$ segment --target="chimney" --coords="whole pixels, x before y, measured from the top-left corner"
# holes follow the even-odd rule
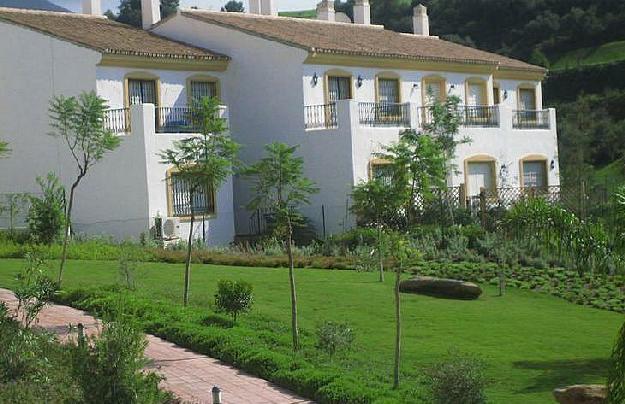
[[[427,8],[421,4],[420,4],[413,8],[413,29],[415,35],[424,36],[429,36],[429,18],[427,12]]]
[[[153,25],[157,23],[161,20],[160,4],[160,0],[141,0],[142,22],[143,29],[147,30]]]
[[[356,0],[353,8],[354,24],[370,25],[370,7],[369,0]]]
[[[277,8],[275,4],[274,0],[261,0],[261,13],[262,15],[266,15],[277,16],[278,14]]]
[[[249,0],[249,13],[254,14],[261,14],[261,0]]]
[[[101,6],[100,0],[82,0],[82,14],[92,15],[96,16],[100,16],[102,15]]]
[[[317,19],[320,20],[330,21],[335,22],[336,18],[334,6],[334,0],[322,0],[317,6]]]

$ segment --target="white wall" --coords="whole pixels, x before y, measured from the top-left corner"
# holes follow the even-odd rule
[[[9,159],[0,159],[0,193],[25,192],[39,192],[34,177],[45,175],[50,171],[54,171],[66,185],[74,175],[74,171],[61,140],[48,135],[51,131],[48,109],[51,98],[59,95],[72,96],[84,91],[95,90],[96,66],[100,59],[99,53],[11,24],[0,22],[0,97],[0,138],[9,142],[12,153]]]

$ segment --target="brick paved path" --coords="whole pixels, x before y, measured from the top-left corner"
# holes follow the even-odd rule
[[[265,380],[254,377],[212,358],[189,351],[152,335],[147,335],[148,345],[144,355],[152,361],[148,368],[157,372],[166,378],[162,383],[163,388],[172,392],[184,402],[197,403],[211,403],[211,390],[214,385],[220,386],[222,393],[223,404],[305,403],[311,403]],[[52,305],[47,307],[39,314],[37,326],[57,334],[62,340],[68,336],[68,324],[75,325],[82,322],[88,334],[98,332],[100,325],[98,320],[81,311],[65,306]],[[17,301],[11,291],[0,288],[0,301],[4,301],[13,310],[17,305]]]

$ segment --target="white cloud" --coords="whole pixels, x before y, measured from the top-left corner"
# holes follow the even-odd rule
[[[310,9],[314,8],[318,0],[276,0],[279,11],[286,11]],[[202,8],[217,10],[227,2],[227,0],[180,0],[181,6],[186,7],[196,6]],[[61,6],[69,9],[73,11],[79,11],[81,0],[53,0],[53,2]],[[119,0],[102,0],[102,7],[104,10],[109,9],[116,11],[119,4]],[[247,10],[248,0],[243,0]]]

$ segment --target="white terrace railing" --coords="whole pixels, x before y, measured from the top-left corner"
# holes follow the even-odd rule
[[[104,127],[109,130],[115,133],[129,133],[131,129],[130,108],[126,107],[127,108],[111,109],[106,111],[104,121]]]

